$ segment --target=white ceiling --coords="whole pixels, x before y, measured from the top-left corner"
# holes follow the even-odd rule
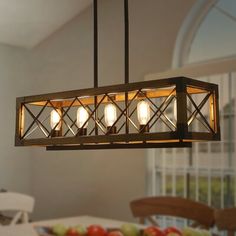
[[[61,27],[86,8],[90,4],[92,0],[0,0],[0,43],[28,48],[32,48],[38,44]]]

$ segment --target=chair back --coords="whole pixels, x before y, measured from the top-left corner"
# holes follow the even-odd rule
[[[140,217],[140,223],[144,223],[144,220],[147,219],[154,225],[159,225],[158,223],[152,216],[157,215],[155,216],[161,215],[185,218],[195,222],[190,226],[195,227],[199,226],[203,228],[209,228],[213,226],[214,222],[214,209],[202,203],[197,202],[189,199],[185,199],[180,197],[148,197],[132,201],[130,204],[131,210],[134,217]]]
[[[29,219],[28,214],[32,212],[34,207],[34,198],[31,197],[23,194],[10,192],[3,192],[1,193],[0,194],[0,211],[16,211],[16,213],[11,222],[10,221],[10,225],[13,225],[16,224],[20,219],[22,223],[28,223],[29,221]]]
[[[229,236],[233,236],[236,231],[236,207],[232,208],[216,210],[215,213],[215,223],[217,227],[219,230],[223,230],[227,231],[228,235]]]

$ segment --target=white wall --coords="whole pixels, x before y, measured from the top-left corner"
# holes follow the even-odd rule
[[[36,198],[36,204],[35,219],[84,214],[127,220],[132,219],[128,204],[130,200],[145,195],[146,160],[144,150],[114,150],[59,152],[47,152],[43,149],[35,148],[33,156],[33,192]],[[93,85],[93,67],[92,16],[92,9],[89,8],[46,41],[34,49],[34,68],[35,74],[34,89],[41,93],[89,87]],[[170,0],[162,1],[150,0],[146,1],[140,0],[130,0],[130,67],[131,81],[141,81],[147,73],[167,70],[171,65],[174,45],[178,30],[187,12],[195,0],[188,1],[182,0],[174,1]],[[99,1],[99,63],[99,85],[123,83],[123,1],[111,0]]]
[[[15,148],[14,145],[15,123],[15,100],[17,96],[22,96],[29,91],[32,86],[31,81],[31,69],[29,61],[29,54],[27,51],[12,47],[0,45],[0,109],[1,107],[0,124],[1,137],[0,146],[0,188],[4,188],[13,191],[31,194],[31,158],[29,149],[25,148]]]

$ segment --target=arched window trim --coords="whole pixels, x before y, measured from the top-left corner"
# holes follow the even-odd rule
[[[175,49],[174,51],[172,64],[172,68],[178,68],[183,66],[186,64],[192,43],[195,36],[199,28],[199,27],[205,18],[208,13],[212,8],[218,1],[219,0],[208,0],[210,1],[202,0],[198,0],[192,8],[185,19],[179,31],[175,45]]]
[[[229,55],[224,57],[215,58],[192,63],[188,63],[188,58],[190,51],[192,43],[199,28],[201,24],[202,23],[209,12],[219,0],[210,0],[208,1],[204,0],[200,0],[195,3],[195,4],[185,19],[179,31],[175,45],[175,48],[173,56],[172,67],[174,69],[191,65],[192,66],[197,66],[203,64],[211,64],[215,62],[230,60],[235,60],[236,58],[236,54]]]

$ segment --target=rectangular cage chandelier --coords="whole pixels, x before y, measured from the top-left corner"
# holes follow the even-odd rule
[[[133,83],[129,83],[129,34],[128,11],[128,0],[124,0],[125,34],[125,67],[124,84],[102,87],[98,87],[98,57],[97,0],[94,0],[94,87],[90,89],[85,89],[38,95],[16,98],[16,123],[15,146],[44,146],[48,150],[106,149],[131,148],[153,148],[176,147],[190,147],[194,141],[213,141],[220,140],[218,85],[182,77],[169,78],[157,80]]]
[[[142,82],[79,90],[56,93],[18,98],[17,101],[16,146],[29,146],[33,145],[46,146],[48,150],[52,149],[84,149],[117,148],[188,147],[195,141],[207,141],[220,139],[218,100],[218,86],[213,84],[182,77]]]

